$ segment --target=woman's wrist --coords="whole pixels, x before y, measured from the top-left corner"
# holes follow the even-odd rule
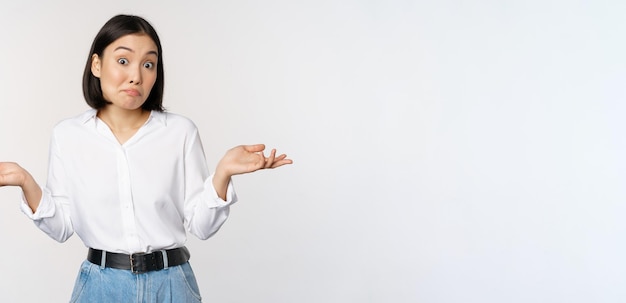
[[[214,183],[223,184],[227,185],[229,183],[232,176],[232,175],[218,168],[215,172],[213,177],[213,181]]]
[[[27,202],[33,213],[36,212],[37,209],[42,196],[42,192],[41,189],[32,176],[27,172],[25,172],[24,182],[21,186],[23,192]]]
[[[25,169],[22,174],[22,181],[20,185],[23,191],[28,191],[33,189],[38,186],[38,185],[30,173],[28,173]]]
[[[218,167],[216,169],[212,182],[215,189],[219,197],[224,200],[226,199],[226,196],[228,185],[230,181],[232,175],[224,171],[223,167],[221,167],[218,163]]]

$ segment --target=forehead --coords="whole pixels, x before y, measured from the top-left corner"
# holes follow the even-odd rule
[[[121,50],[134,52],[141,55],[149,53],[157,53],[157,47],[155,43],[149,35],[143,34],[129,34],[121,37],[114,41],[105,48],[104,52],[113,52]]]

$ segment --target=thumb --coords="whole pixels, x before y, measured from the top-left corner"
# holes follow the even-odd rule
[[[259,152],[264,150],[265,149],[265,145],[263,144],[256,144],[254,145],[245,145],[243,146],[244,150],[248,151],[249,152]]]

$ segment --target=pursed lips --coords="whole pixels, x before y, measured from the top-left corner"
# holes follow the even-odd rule
[[[127,89],[122,91],[126,92],[128,95],[135,96],[139,96],[141,95],[139,91],[134,89]]]

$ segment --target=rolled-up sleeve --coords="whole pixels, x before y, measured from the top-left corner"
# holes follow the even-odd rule
[[[42,187],[42,198],[36,211],[33,213],[28,205],[24,196],[22,194],[22,202],[20,207],[23,213],[34,222],[36,226],[49,236],[57,241],[62,242],[66,241],[74,232],[72,226],[70,216],[69,199],[65,185],[66,179],[66,175],[55,138],[54,132],[50,143],[48,177],[46,187]]]
[[[184,209],[185,223],[188,231],[200,239],[204,240],[207,239],[217,232],[224,223],[228,217],[231,205],[238,200],[231,181],[229,182],[226,195],[226,200],[221,199],[218,195],[213,185],[212,180],[213,176],[209,174],[203,148],[197,129],[191,135],[186,145],[185,164],[185,190]]]

